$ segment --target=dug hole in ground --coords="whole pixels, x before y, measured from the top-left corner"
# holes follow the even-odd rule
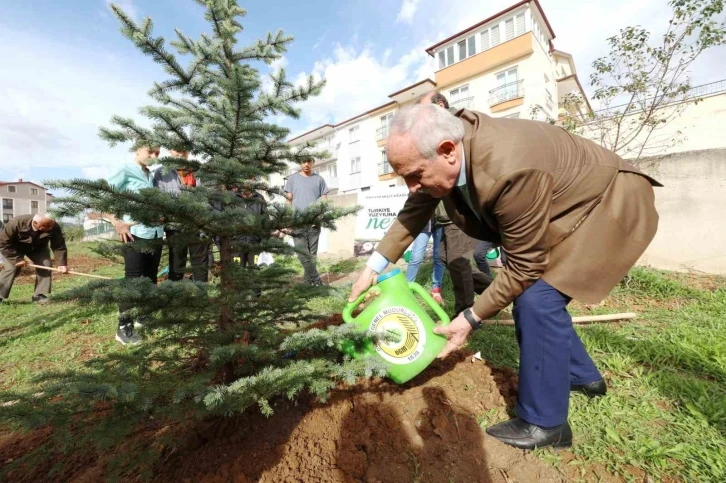
[[[477,417],[487,413],[503,420],[516,399],[517,375],[507,368],[493,369],[480,360],[472,362],[472,353],[461,351],[442,361],[436,361],[424,372],[408,383],[400,385],[384,380],[374,380],[335,391],[326,404],[309,401],[277,407],[274,417],[267,419],[256,411],[250,411],[235,422],[235,430],[225,436],[193,441],[185,451],[166,461],[158,470],[156,481],[210,482],[420,482],[559,482],[565,480],[556,470],[531,454],[507,446],[486,435]],[[329,323],[343,323],[339,316],[334,316]]]

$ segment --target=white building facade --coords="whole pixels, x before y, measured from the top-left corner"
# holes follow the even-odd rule
[[[553,43],[555,36],[538,0],[520,2],[428,48],[427,52],[436,62],[437,68],[433,79],[427,79],[392,93],[389,102],[337,124],[327,124],[291,139],[289,143],[294,147],[311,141],[329,153],[328,158],[316,161],[315,171],[324,177],[333,193],[346,194],[404,186],[403,180],[392,172],[384,154],[389,122],[397,110],[416,101],[424,94],[436,90],[447,97],[451,107],[475,110],[496,117],[533,118],[542,119],[558,117],[564,97],[574,92],[580,94],[584,101],[582,105],[573,107],[575,115],[581,115],[589,109],[586,96],[580,85],[572,56],[555,49]],[[273,183],[283,185],[284,179],[272,179]],[[291,165],[288,175],[300,168]]]

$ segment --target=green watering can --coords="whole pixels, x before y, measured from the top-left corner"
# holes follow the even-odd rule
[[[376,343],[367,340],[363,349],[358,351],[350,344],[343,347],[344,352],[355,358],[367,355],[378,357],[389,364],[388,376],[397,383],[405,383],[423,371],[438,355],[448,340],[433,332],[435,323],[416,299],[415,294],[431,307],[444,326],[451,321],[447,315],[422,286],[416,283],[409,283],[399,268],[378,276],[377,286],[372,287],[352,303],[346,305],[342,314],[345,323],[354,324],[358,331],[390,332],[399,335],[397,342],[389,342],[382,340]],[[381,293],[359,314],[354,318],[351,314],[371,290],[377,290]]]

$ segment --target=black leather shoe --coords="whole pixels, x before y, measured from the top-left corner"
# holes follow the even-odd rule
[[[572,430],[567,422],[552,429],[544,429],[536,425],[531,424],[519,418],[504,422],[486,429],[486,433],[506,444],[521,449],[529,449],[540,448],[549,446],[556,447],[570,447],[572,444]]]
[[[603,379],[587,384],[581,385],[571,385],[570,392],[580,392],[591,398],[602,396],[606,395],[607,389],[606,385]]]

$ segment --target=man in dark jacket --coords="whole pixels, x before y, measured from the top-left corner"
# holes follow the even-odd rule
[[[266,206],[266,200],[259,192],[250,190],[239,193],[237,195],[246,201],[246,209],[250,214],[259,216],[265,212]],[[239,257],[243,268],[252,268],[254,265],[254,252],[242,250],[235,250],[234,257]],[[238,243],[247,244],[259,244],[262,240],[261,236],[253,235],[246,235],[234,240]]]
[[[169,248],[169,281],[181,281],[184,277],[188,257],[190,258],[193,281],[208,282],[209,252],[210,244],[200,238],[198,242],[190,243],[178,241],[178,231],[170,226],[165,226],[164,230]],[[173,194],[179,195],[185,187],[191,188],[196,186],[197,182],[193,174],[183,170],[170,170],[160,167],[154,174],[154,185],[162,191]],[[170,155],[177,158],[188,159],[188,151],[178,151],[171,149]]]
[[[27,257],[36,265],[51,267],[49,244],[54,253],[59,271],[67,274],[67,250],[61,227],[53,219],[43,215],[23,215],[10,220],[0,231],[0,252],[5,260],[0,276],[0,303],[9,296],[15,278],[20,272],[21,268],[27,264],[23,257]],[[51,270],[36,269],[36,277],[35,290],[32,300],[43,305],[48,302],[48,296],[51,292]]]

